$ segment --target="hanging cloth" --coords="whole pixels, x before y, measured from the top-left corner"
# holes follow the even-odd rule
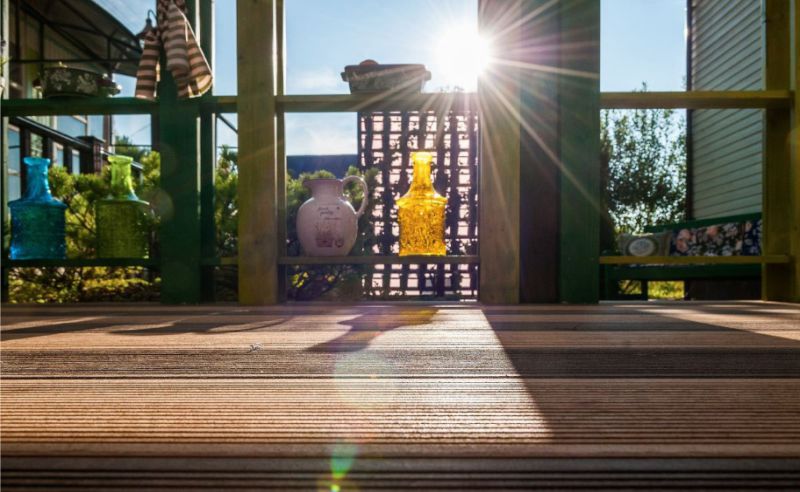
[[[213,80],[212,71],[197,41],[196,37],[186,16],[186,0],[158,0],[157,9],[157,26],[148,28],[143,34],[144,40],[143,51],[137,73],[136,98],[155,100],[157,83],[160,77],[159,70],[159,52],[162,45],[166,56],[166,66],[175,80],[180,98],[190,98],[202,95],[211,88]]]

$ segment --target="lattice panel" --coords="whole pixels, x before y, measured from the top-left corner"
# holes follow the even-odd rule
[[[449,255],[473,255],[478,253],[478,117],[472,112],[450,112],[440,119],[432,112],[376,112],[359,114],[359,144],[360,166],[364,170],[376,167],[380,170],[376,192],[378,202],[374,208],[375,233],[378,240],[374,253],[385,255],[397,254],[399,250],[396,200],[407,192],[412,176],[411,151],[424,150],[434,153],[433,178],[435,189],[448,199],[445,236]],[[382,297],[400,295],[476,297],[478,265],[388,265],[376,268],[370,279],[370,294]]]

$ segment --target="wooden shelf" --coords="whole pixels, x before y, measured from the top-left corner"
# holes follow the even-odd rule
[[[158,102],[128,97],[112,97],[110,98],[71,98],[49,99],[11,99],[3,100],[2,105],[3,117],[56,115],[91,114],[155,114],[158,110]],[[203,96],[202,98],[179,101],[178,104],[199,105],[200,109],[208,112],[221,113],[235,113],[237,109],[237,96]]]
[[[24,116],[60,115],[91,114],[154,114],[157,110],[157,102],[133,98],[121,98],[71,98],[49,99],[11,99],[3,100],[2,105],[3,117]]]
[[[83,258],[81,259],[37,259],[15,260],[7,259],[3,261],[3,266],[7,268],[26,267],[128,267],[158,267],[161,262],[157,259],[127,258]]]
[[[298,257],[290,257],[284,256],[279,258],[279,264],[284,265],[320,265],[339,264],[362,265],[395,264],[409,265],[410,264],[479,264],[479,257],[476,255],[465,255],[463,256],[351,256],[315,257],[300,256]]]
[[[598,259],[600,264],[611,265],[686,265],[709,265],[713,264],[720,265],[768,264],[774,264],[789,263],[790,259],[789,255],[766,255],[764,256],[651,256],[647,257],[627,256],[602,256]]]
[[[477,110],[477,95],[473,93],[427,93],[402,95],[387,93],[380,94],[306,95],[293,95],[277,96],[276,102],[279,111],[288,112],[348,112],[371,111],[398,111],[402,110],[417,111],[465,110],[470,109]]]
[[[655,109],[659,108],[682,109],[707,109],[770,108],[790,108],[792,99],[792,91],[772,90],[768,91],[694,91],[672,92],[601,92],[601,109]]]

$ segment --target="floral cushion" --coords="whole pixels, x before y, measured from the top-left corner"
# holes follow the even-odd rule
[[[678,229],[673,231],[672,239],[669,251],[671,256],[723,256],[746,255],[761,255],[761,219],[742,223],[724,223],[703,227]]]

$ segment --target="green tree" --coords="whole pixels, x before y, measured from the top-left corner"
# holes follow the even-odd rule
[[[148,152],[141,146],[135,145],[130,137],[123,135],[116,135],[114,141],[114,152],[117,154],[129,156],[133,158],[137,162],[141,162],[142,160]]]
[[[686,193],[686,144],[684,119],[673,110],[667,109],[605,110],[601,117],[601,154],[606,182],[605,198],[610,222],[616,232],[641,232],[646,225],[679,221],[684,217]]]

